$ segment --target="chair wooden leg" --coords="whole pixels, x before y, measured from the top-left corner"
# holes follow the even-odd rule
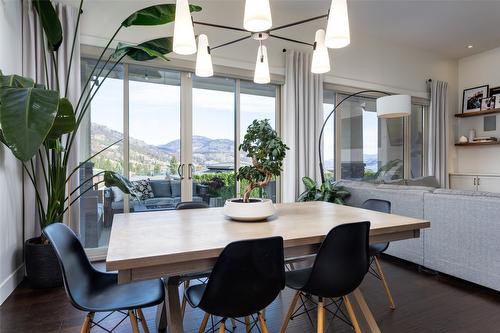
[[[220,325],[219,332],[220,333],[225,333],[225,319],[223,319]]]
[[[128,311],[128,312],[130,320],[133,333],[139,333],[139,329],[136,316],[135,317],[135,312],[131,310]]]
[[[237,321],[233,318],[230,318],[230,320],[232,324],[232,328],[235,329],[237,325],[236,322]]]
[[[94,315],[94,313],[88,313],[86,316],[80,332],[83,333],[89,333],[91,329],[91,326]]]
[[[147,323],[143,314],[142,309],[137,309],[137,311],[144,333],[149,333],[149,329]]]
[[[375,256],[374,259],[379,276],[380,274],[381,280],[381,281],[385,290],[390,306],[390,307],[393,311],[395,308],[395,304],[390,290],[386,280],[377,256]]]
[[[262,314],[263,313],[259,313],[258,316],[259,322],[262,332],[263,333],[268,333],[267,325],[266,324],[265,319]]]
[[[181,310],[182,316],[183,319],[184,317],[185,311],[187,303],[187,300],[183,292],[182,303]],[[184,281],[184,286],[183,284],[184,292],[190,285],[190,281],[188,280],[189,281]]]
[[[319,299],[317,310],[317,332],[319,333],[323,333],[324,331],[324,305],[323,300],[324,299],[320,298]]]
[[[297,291],[294,296],[292,300],[291,304],[288,311],[281,328],[280,333],[285,333],[290,319],[292,315],[293,314],[298,300],[300,295],[300,291]]]
[[[353,309],[352,305],[349,300],[347,296],[344,296],[343,298],[345,305],[347,309],[348,314],[353,325],[355,333],[361,333],[361,330],[358,322]]]
[[[245,320],[246,333],[250,333],[251,331],[250,317],[248,315],[247,317],[246,315]]]
[[[198,332],[200,333],[204,333],[206,328],[206,326],[210,316],[208,313],[205,313],[204,317],[201,324]]]

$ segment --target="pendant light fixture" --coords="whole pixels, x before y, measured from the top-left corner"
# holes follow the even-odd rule
[[[196,43],[193,26],[192,20],[189,7],[188,0],[177,0],[176,2],[175,19],[174,28],[173,51],[178,54],[183,55],[188,55],[196,53]]]
[[[325,32],[322,28],[316,31],[314,47],[313,55],[312,59],[311,72],[317,74],[321,74],[326,73],[330,71],[330,62],[328,50],[325,45]]]
[[[257,58],[254,75],[254,82],[258,84],[265,84],[270,83],[270,77],[267,50],[266,46],[265,46],[260,43],[258,50]]]
[[[332,0],[332,1],[329,13],[328,21],[325,39],[325,45],[329,48],[342,48],[350,44],[350,32],[348,14],[347,4],[347,0]]]
[[[210,52],[210,49],[207,36],[204,34],[198,35],[198,45],[195,75],[201,77],[209,77],[213,76],[213,67],[212,60]]]
[[[269,0],[246,0],[245,6],[244,17],[244,28],[251,32],[262,32],[266,31],[272,27],[272,20],[270,7]]]

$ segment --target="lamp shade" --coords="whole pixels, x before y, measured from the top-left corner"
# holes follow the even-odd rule
[[[270,7],[269,0],[246,0],[245,6],[244,17],[244,28],[249,31],[254,32],[262,32],[266,31],[272,27],[272,20]]]
[[[208,39],[205,34],[198,35],[198,45],[195,74],[200,77],[209,77],[213,76],[213,67],[212,60],[209,47]]]
[[[317,30],[315,38],[315,48],[313,53],[311,69],[311,73],[319,74],[326,73],[330,71],[330,61],[329,57],[328,50],[325,45],[325,31],[321,29]]]
[[[328,48],[342,48],[350,44],[350,32],[348,14],[347,4],[347,0],[333,0],[330,8],[327,27],[325,39],[325,43]]]
[[[408,95],[391,95],[381,97],[376,100],[377,116],[381,118],[395,118],[409,116],[411,113],[411,97]]]
[[[258,49],[257,59],[255,68],[254,77],[254,82],[258,84],[265,84],[270,83],[270,77],[268,59],[266,46],[262,45]]]
[[[177,0],[176,3],[175,17],[174,28],[173,51],[178,54],[183,55],[188,55],[196,53],[196,43],[192,21],[189,7],[188,0]]]

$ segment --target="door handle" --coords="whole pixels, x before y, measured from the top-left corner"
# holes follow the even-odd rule
[[[474,182],[473,180],[474,185],[476,185],[476,178],[474,178]]]
[[[192,179],[193,171],[193,164],[189,163],[188,166],[188,179],[190,180]]]
[[[181,180],[185,179],[184,178],[184,174],[183,176],[184,171],[184,167],[183,169],[184,164],[180,164],[177,169],[178,175],[179,175]],[[182,169],[182,174],[181,172]]]
[[[481,178],[477,177],[477,185],[480,186],[480,179]]]

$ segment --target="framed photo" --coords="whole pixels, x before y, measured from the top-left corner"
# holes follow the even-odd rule
[[[495,106],[496,96],[490,96],[492,97],[488,97],[481,99],[481,111],[483,111],[495,109]]]
[[[495,109],[500,109],[500,92],[499,94],[493,95],[491,96],[494,97],[495,97]]]
[[[488,97],[489,85],[485,85],[483,86],[473,88],[465,89],[463,93],[463,106],[462,113],[475,112],[481,110],[481,99]]]
[[[489,96],[493,96],[499,94],[500,94],[500,87],[493,87],[495,88],[491,88],[490,91]]]

